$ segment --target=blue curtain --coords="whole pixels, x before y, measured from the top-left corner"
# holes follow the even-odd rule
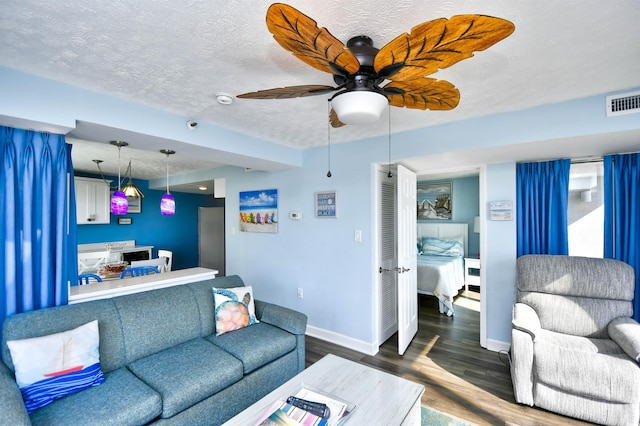
[[[66,304],[68,300],[68,283],[77,281],[77,250],[75,202],[71,153],[71,145],[66,144],[63,136],[0,126],[0,140],[2,167],[0,178],[0,231],[3,243],[0,247],[0,274],[2,287],[0,291],[0,324],[7,316],[17,313]]]
[[[516,169],[517,215],[517,256],[528,254],[549,254],[564,255],[568,254],[568,230],[567,211],[569,188],[570,159],[554,161],[518,164]]]
[[[640,153],[604,156],[605,213],[605,230],[604,241],[605,245],[604,252],[606,258],[618,259],[631,265],[636,271],[636,282],[634,302],[634,319],[640,321],[640,195]]]

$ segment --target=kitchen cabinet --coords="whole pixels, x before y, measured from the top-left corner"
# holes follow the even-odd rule
[[[110,224],[110,189],[109,184],[103,180],[90,178],[78,177],[74,177],[75,185],[76,204],[77,224]]]

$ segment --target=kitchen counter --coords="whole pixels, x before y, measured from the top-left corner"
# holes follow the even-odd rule
[[[145,260],[152,259],[152,251],[155,246],[145,245],[136,245],[135,240],[110,242],[114,244],[121,244],[120,248],[113,248],[109,250],[105,247],[107,243],[102,242],[98,243],[82,244],[78,244],[78,274],[91,273],[96,273],[100,266],[106,263],[125,261],[129,262],[132,260]]]
[[[211,269],[196,267],[185,269],[172,271],[159,274],[153,274],[142,276],[92,283],[87,285],[75,286],[70,287],[68,304],[72,304],[113,297],[171,286],[180,285],[192,282],[215,278],[218,271]]]

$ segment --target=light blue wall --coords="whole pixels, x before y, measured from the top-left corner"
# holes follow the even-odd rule
[[[485,221],[486,235],[482,252],[482,265],[485,275],[488,342],[490,347],[500,346],[499,342],[510,342],[510,334],[512,307],[515,302],[515,264],[517,253],[517,230],[515,217],[516,203],[515,163],[487,164],[486,171],[486,204],[482,207],[485,211],[485,218],[489,218],[489,203],[493,201],[512,201],[514,210],[514,220],[508,221]]]
[[[283,304],[303,312],[309,316],[309,325],[365,342],[375,342],[375,313],[374,304],[376,268],[372,255],[373,235],[374,230],[372,196],[373,160],[384,152],[384,141],[366,143],[342,144],[332,147],[332,178],[327,178],[326,148],[313,149],[305,154],[305,167],[276,173],[245,172],[241,170],[229,168],[224,172],[227,186],[226,221],[227,274],[240,274],[247,283],[254,286],[256,298]],[[278,210],[279,221],[277,234],[242,233],[238,231],[238,193],[242,191],[278,188],[279,205]],[[338,191],[338,217],[333,219],[314,217],[315,191]],[[288,219],[291,211],[302,212],[302,219],[298,221]],[[354,230],[362,230],[362,242],[354,242]],[[304,299],[297,299],[297,288],[303,288]]]
[[[469,225],[468,240],[468,256],[475,258],[480,251],[479,247],[480,241],[479,234],[474,232],[474,218],[479,215],[479,176],[471,176],[461,178],[438,180],[421,180],[417,183],[427,183],[452,182],[452,193],[451,197],[452,205],[452,216],[451,223],[466,223]],[[433,222],[431,221],[419,221],[417,222]]]
[[[142,200],[141,213],[121,216],[110,215],[111,219],[109,224],[90,224],[77,226],[78,244],[130,240],[135,240],[137,245],[154,245],[153,256],[157,257],[157,249],[167,249],[173,251],[173,263],[172,270],[198,266],[198,207],[215,207],[224,205],[224,199],[214,199],[212,195],[205,195],[171,192],[176,201],[176,214],[172,216],[161,216],[159,205],[165,191],[153,190],[149,189],[147,180],[133,179],[135,185],[141,189],[145,196]],[[117,217],[127,217],[132,219],[132,225],[118,225]],[[78,176],[101,178],[98,176],[78,172]],[[104,176],[107,180],[117,181],[117,177]]]
[[[235,160],[244,154],[268,159],[289,170],[267,173],[258,172],[246,173],[238,167],[212,168],[210,178],[225,177],[227,186],[226,213],[227,274],[238,273],[255,288],[257,297],[303,311],[309,316],[309,325],[340,336],[370,344],[376,342],[374,293],[377,274],[375,252],[374,162],[387,163],[387,137],[332,145],[332,178],[327,179],[327,148],[296,150],[204,123],[194,132],[187,131],[183,123],[189,118],[156,110],[0,67],[0,118],[12,118],[14,123],[26,122],[40,130],[74,128],[78,120],[216,149],[225,154],[211,159],[216,161]],[[392,136],[392,161],[436,153],[464,151],[584,135],[597,135],[640,128],[637,114],[607,118],[604,111],[605,94],[587,98],[397,133]],[[515,222],[487,222],[482,254],[487,263],[482,269],[490,282],[487,291],[487,337],[490,341],[509,342],[510,313],[515,291]],[[269,188],[279,189],[279,229],[277,234],[251,234],[238,232],[238,192]],[[515,166],[511,164],[488,164],[486,168],[486,200],[515,199]],[[313,214],[314,192],[335,189],[338,193],[339,211],[337,219],[316,219]],[[291,210],[304,213],[301,221],[288,220]],[[356,229],[362,230],[362,242],[356,243],[353,236]],[[304,300],[296,297],[298,286],[304,290]],[[424,111],[426,124],[430,115],[440,113]],[[176,232],[170,236],[178,241],[183,234]],[[390,115],[403,114],[402,110],[394,109]]]

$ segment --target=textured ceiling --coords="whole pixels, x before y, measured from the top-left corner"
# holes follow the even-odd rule
[[[234,95],[262,89],[305,84],[333,85],[332,77],[301,62],[275,42],[265,26],[265,13],[272,1],[256,0],[221,1],[133,0],[3,0],[0,18],[0,65],[110,95],[289,146],[305,148],[326,144],[328,95],[282,100],[235,99],[232,105],[219,105],[214,98],[218,94]],[[467,13],[492,15],[513,21],[516,32],[494,46],[431,76],[452,82],[461,92],[460,105],[452,111],[426,111],[391,108],[392,132],[401,131],[637,87],[640,83],[640,1],[618,0],[612,3],[592,0],[532,1],[528,0],[394,1],[383,0],[313,1],[292,0],[287,3],[316,20],[342,42],[362,33],[371,37],[378,48],[423,21]],[[385,134],[388,130],[386,119],[371,126],[347,126],[332,131],[331,139],[337,143]],[[86,162],[94,157],[78,144],[73,153]],[[211,164],[185,161],[184,168],[197,169]],[[152,174],[162,176],[164,159],[159,153],[161,169]],[[134,165],[134,172],[144,167]],[[89,134],[81,139],[93,140]]]

